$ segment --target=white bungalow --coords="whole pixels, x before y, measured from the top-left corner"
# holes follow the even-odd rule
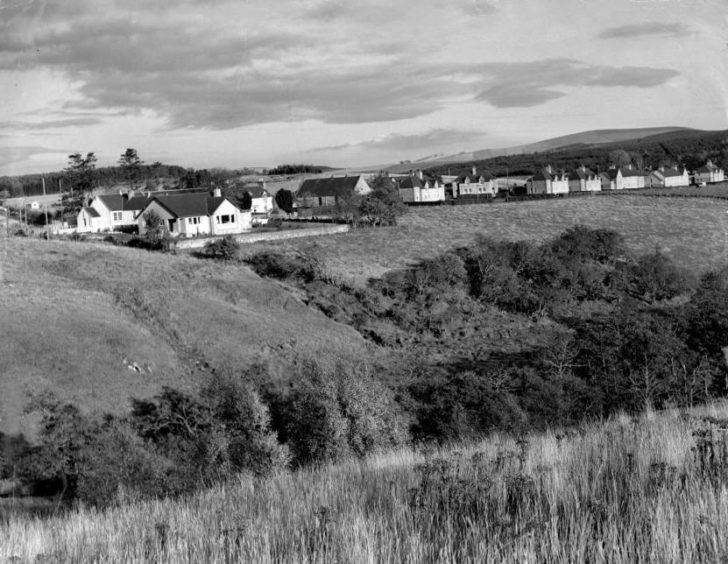
[[[145,235],[147,228],[147,219],[152,212],[163,220],[165,230],[173,237],[190,237],[202,235],[223,235],[240,233],[251,229],[251,212],[240,210],[226,198],[222,196],[219,190],[215,190],[211,196],[208,192],[200,192],[174,195],[172,194],[153,197],[141,211],[138,217],[139,235]]]
[[[130,192],[126,194],[99,195],[92,199],[89,205],[81,210],[77,218],[78,232],[90,232],[113,231],[123,228],[136,225],[138,213],[147,204],[148,198],[144,195]],[[94,210],[94,213],[89,210]]]

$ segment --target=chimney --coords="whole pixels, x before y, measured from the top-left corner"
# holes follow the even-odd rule
[[[549,174],[552,174],[553,172],[552,166],[549,163],[546,168],[546,172]]]
[[[476,176],[477,174],[477,169],[475,165],[473,165],[471,169],[472,175],[472,176]]]
[[[222,189],[215,187],[212,192],[212,196],[216,198],[222,197],[221,190]]]
[[[423,171],[420,169],[417,170],[417,175],[420,180],[423,180],[424,178]]]

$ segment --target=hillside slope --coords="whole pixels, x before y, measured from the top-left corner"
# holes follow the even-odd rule
[[[303,304],[290,291],[273,282],[261,279],[243,265],[224,265],[187,256],[175,256],[95,244],[19,239],[9,239],[3,266],[0,299],[0,360],[0,389],[0,431],[27,431],[29,420],[22,412],[30,394],[50,391],[87,409],[118,412],[127,408],[129,396],[145,397],[157,392],[163,384],[185,389],[195,385],[206,371],[240,371],[258,362],[277,364],[300,353],[325,358],[343,355],[356,356],[365,350],[364,340],[353,329],[336,323]]]

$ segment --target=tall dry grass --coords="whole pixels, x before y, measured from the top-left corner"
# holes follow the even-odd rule
[[[554,432],[520,438],[497,435],[477,444],[461,445],[430,452],[398,451],[348,463],[280,475],[259,481],[243,476],[237,481],[181,501],[127,502],[104,513],[82,508],[47,520],[13,517],[0,525],[0,561],[95,562],[535,562],[719,562],[728,557],[728,537],[723,534],[728,523],[728,452],[723,429],[728,406],[723,404],[688,413],[674,411],[633,418],[625,416],[566,432]]]

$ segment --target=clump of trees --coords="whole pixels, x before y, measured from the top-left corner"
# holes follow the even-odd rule
[[[317,174],[329,169],[329,167],[318,166],[307,164],[281,164],[267,171],[267,175],[287,175],[308,173],[309,174]]]

